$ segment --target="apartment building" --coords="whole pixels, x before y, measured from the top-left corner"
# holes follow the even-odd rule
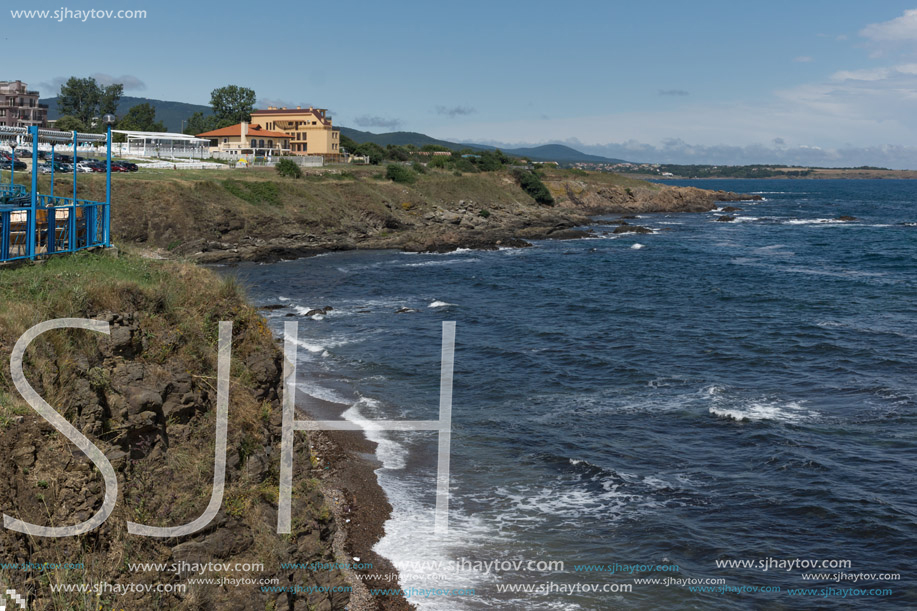
[[[296,155],[320,155],[329,160],[340,159],[340,131],[333,129],[331,117],[327,115],[327,109],[298,107],[294,109],[269,107],[265,110],[256,110],[252,112],[252,123],[258,123],[263,129],[283,132],[290,136],[291,152]]]
[[[23,127],[29,127],[35,125],[42,127],[47,127],[47,105],[39,104],[39,91],[29,91],[26,83],[18,81],[0,81],[0,126]]]

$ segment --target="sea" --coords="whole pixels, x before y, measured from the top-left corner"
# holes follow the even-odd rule
[[[377,444],[378,480],[394,507],[376,551],[393,561],[409,601],[421,610],[740,609],[915,609],[917,599],[917,180],[691,180],[676,184],[762,195],[762,200],[733,203],[738,212],[642,214],[627,222],[653,229],[652,234],[613,234],[619,214],[593,219],[594,236],[571,241],[537,241],[529,248],[426,254],[357,250],[269,264],[244,264],[220,270],[240,278],[255,304],[283,306],[264,313],[279,337],[285,321],[298,320],[300,407],[338,405],[338,417],[360,423]],[[444,321],[456,322],[448,533],[433,533],[438,449],[436,431],[381,431],[373,420],[436,420],[439,414],[441,345]],[[307,317],[309,310],[327,306],[334,309]]]

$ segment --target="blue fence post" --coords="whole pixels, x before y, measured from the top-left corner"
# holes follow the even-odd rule
[[[15,171],[15,167],[16,159],[15,152],[17,145],[15,139],[11,147],[12,152],[11,157],[11,176],[10,180],[11,188],[11,193],[15,191],[14,182]]]
[[[30,202],[30,207],[28,239],[28,254],[30,259],[34,259],[36,250],[36,235],[38,228],[36,212],[37,210],[38,167],[38,126],[34,125],[28,128],[32,141],[31,195]]]
[[[5,261],[9,256],[10,220],[10,211],[2,211],[0,214],[0,225],[2,225],[2,232],[0,232],[0,261]]]
[[[55,145],[56,143],[52,141],[51,146],[51,176],[50,195],[53,199],[54,195],[54,181],[55,159]]]
[[[111,200],[111,181],[112,131],[111,124],[109,121],[107,131],[107,165],[106,188],[106,204],[103,213],[103,243],[106,248],[110,247],[110,222]]]
[[[72,157],[73,181],[73,205],[76,206],[77,194],[77,152],[78,138],[77,131],[73,131],[73,153]]]
[[[69,215],[69,251],[74,252],[77,248],[77,228],[76,223],[77,201],[77,169],[76,160],[78,140],[77,131],[73,131],[73,154],[71,159],[73,172],[73,193],[72,206]]]

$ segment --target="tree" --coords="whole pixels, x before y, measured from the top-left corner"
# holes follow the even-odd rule
[[[123,91],[123,84],[114,84],[107,86],[101,86],[91,77],[83,78],[71,77],[61,87],[58,96],[58,107],[61,115],[71,115],[81,122],[85,128],[92,128],[94,119],[104,114],[115,114]],[[96,125],[101,129],[103,124],[99,121]]]
[[[251,89],[234,85],[228,85],[213,90],[211,94],[211,103],[216,119],[216,128],[233,125],[244,121],[251,122],[251,115],[256,99],[255,91]]]
[[[216,117],[213,115],[205,115],[199,111],[192,114],[190,118],[185,121],[186,125],[184,130],[184,134],[195,135],[216,129]]]
[[[416,174],[406,167],[396,164],[387,165],[385,177],[397,183],[410,184],[416,181]]]
[[[302,176],[302,172],[298,164],[289,159],[282,159],[276,164],[275,168],[278,174],[285,177],[295,178],[299,178]]]
[[[99,87],[99,100],[98,115],[101,116],[107,114],[116,114],[119,106],[120,99],[123,94],[123,84],[113,84],[108,86]]]
[[[370,164],[374,165],[378,165],[385,159],[385,150],[379,145],[373,142],[366,142],[359,145],[357,152],[369,158]]]
[[[156,113],[155,109],[150,103],[144,103],[131,107],[128,111],[118,122],[119,129],[128,130],[158,132],[165,132],[166,128],[162,122],[156,121],[155,117]]]
[[[514,170],[513,175],[522,189],[539,204],[552,206],[556,203],[549,190],[542,182],[536,173],[531,171]]]
[[[54,128],[55,129],[63,131],[77,131],[86,132],[86,126],[82,121],[71,115],[65,115],[60,117],[55,121]]]
[[[343,134],[340,134],[340,148],[345,149],[348,153],[353,154],[358,150],[359,144],[350,138]]]

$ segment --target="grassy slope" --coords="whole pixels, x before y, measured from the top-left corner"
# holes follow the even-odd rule
[[[307,444],[298,444],[294,492],[294,533],[285,537],[275,534],[278,465],[279,411],[276,394],[278,351],[262,318],[245,302],[237,286],[198,266],[129,256],[83,253],[50,259],[42,264],[0,269],[0,354],[8,355],[20,333],[39,322],[62,317],[116,319],[113,327],[129,325],[131,341],[119,351],[102,334],[74,330],[48,333],[35,341],[27,353],[26,377],[39,393],[98,445],[112,461],[119,479],[119,499],[115,511],[101,527],[83,536],[53,539],[31,538],[6,530],[0,531],[0,559],[4,562],[83,562],[86,571],[19,572],[11,586],[32,591],[32,609],[96,609],[99,602],[122,609],[226,607],[228,596],[262,608],[273,601],[249,587],[225,592],[203,588],[181,600],[169,595],[141,596],[50,594],[49,583],[114,582],[175,583],[172,573],[128,573],[126,562],[167,562],[182,558],[178,540],[139,537],[126,534],[126,520],[161,526],[187,523],[201,514],[209,499],[212,479],[217,326],[222,319],[234,321],[230,403],[227,486],[214,534],[183,538],[211,545],[222,555],[203,558],[217,562],[239,540],[232,561],[265,563],[264,577],[276,573],[282,561],[333,560],[329,547],[334,524],[311,473]],[[12,386],[7,365],[0,369],[0,449],[9,459],[0,465],[0,494],[5,512],[39,524],[72,525],[98,509],[103,491],[100,474],[76,454],[71,444],[27,406]],[[145,385],[162,395],[165,404],[139,428],[130,393]],[[181,409],[169,418],[162,415],[177,387],[185,385]]]

